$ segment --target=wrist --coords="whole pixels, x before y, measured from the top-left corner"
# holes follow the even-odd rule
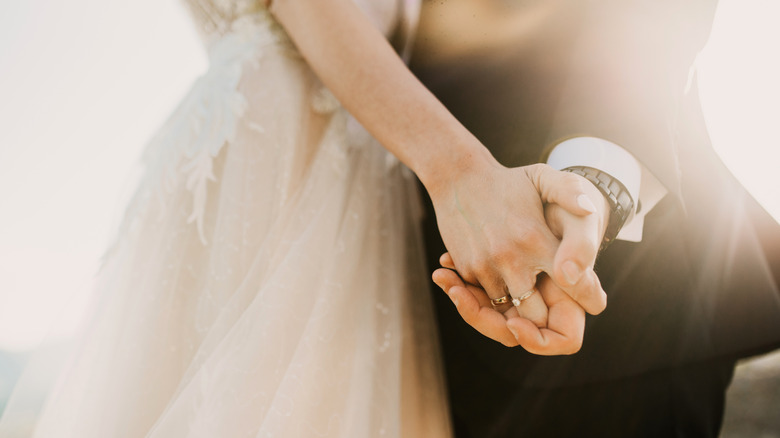
[[[603,235],[603,239],[601,249],[605,248],[615,239],[626,220],[633,210],[634,204],[634,200],[626,188],[621,182],[605,172],[586,166],[572,166],[562,170],[577,174],[587,179],[598,192],[602,195],[602,199],[608,204],[608,213],[605,217],[606,226]]]
[[[432,198],[436,197],[440,194],[454,188],[459,180],[465,179],[470,175],[476,175],[492,171],[498,168],[503,168],[483,145],[476,140],[472,142],[457,143],[446,149],[446,153],[436,156],[412,169],[417,175]]]

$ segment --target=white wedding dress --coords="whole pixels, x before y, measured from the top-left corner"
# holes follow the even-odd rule
[[[146,174],[127,212],[121,232],[100,273],[96,313],[40,415],[33,436],[86,438],[163,437],[443,437],[451,434],[418,231],[419,209],[416,187],[410,173],[388,154],[339,104],[321,84],[280,27],[258,1],[190,0],[188,4],[205,39],[211,65],[150,143],[145,154]],[[400,0],[356,0],[375,24],[388,34],[414,6]]]

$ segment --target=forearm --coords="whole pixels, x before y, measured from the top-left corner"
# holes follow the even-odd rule
[[[490,154],[409,71],[380,32],[372,26],[357,6],[350,0],[275,0],[272,9],[273,14],[287,31],[308,63],[348,111],[391,152],[416,173],[429,191],[436,191],[440,185],[446,185],[453,175],[472,166],[496,164]]]
[[[546,225],[542,202],[557,203],[595,228],[600,216],[592,202],[582,203],[585,191],[575,175],[558,172],[544,166],[511,169],[501,166],[481,143],[412,75],[385,39],[350,0],[275,0],[271,11],[290,36],[309,65],[347,110],[390,151],[416,173],[431,195],[440,232],[457,268],[469,283],[482,285],[493,299],[511,293],[520,296],[533,288],[540,270],[552,273],[555,253],[560,244]],[[605,297],[591,269],[598,241],[586,237],[583,246],[594,250],[579,250],[580,280],[566,289],[577,296],[584,309],[595,314],[604,309]],[[564,238],[560,245],[576,248],[576,239]]]

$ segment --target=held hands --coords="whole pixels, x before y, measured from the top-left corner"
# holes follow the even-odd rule
[[[483,145],[413,76],[384,37],[352,0],[328,2],[272,1],[271,12],[290,37],[310,67],[347,110],[386,148],[417,174],[431,196],[444,241],[452,256],[453,265],[467,283],[480,287],[493,299],[508,294],[519,299],[534,287],[546,290],[545,281],[537,281],[538,273],[547,272],[556,285],[588,312],[599,313],[606,306],[606,297],[591,269],[600,239],[588,233],[594,224],[603,222],[597,202],[580,195],[587,192],[589,183],[576,175],[562,174],[542,165],[508,169],[498,164]],[[546,293],[534,293],[524,302],[525,308],[518,315],[529,318],[537,325],[549,327],[555,319]],[[561,218],[561,241],[546,224],[544,204],[556,204],[573,217]],[[560,217],[553,211],[547,215],[554,219]]]
[[[609,210],[603,195],[585,179],[570,173],[556,171],[544,164],[511,169],[496,164],[490,172],[467,174],[453,184],[449,193],[432,197],[443,239],[449,251],[440,259],[444,268],[434,272],[434,281],[448,293],[464,320],[483,334],[508,346],[519,345],[536,354],[570,354],[579,350],[584,330],[584,310],[595,315],[606,307],[606,295],[592,269],[608,218]],[[519,305],[505,304],[493,308],[490,300],[507,295],[522,300]]]

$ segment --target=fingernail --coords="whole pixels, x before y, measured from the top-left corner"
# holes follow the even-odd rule
[[[459,303],[457,298],[455,297],[454,297],[451,298],[453,303],[457,308]]]
[[[513,326],[508,326],[508,328],[512,334],[515,338],[517,340],[519,340],[518,333],[516,329],[517,328],[511,327]]]
[[[566,281],[571,285],[576,284],[582,276],[582,272],[579,267],[575,262],[571,261],[567,261],[562,265],[562,270]]]
[[[596,213],[596,207],[587,195],[582,194],[577,197],[577,202],[580,207],[585,210],[591,213]]]

